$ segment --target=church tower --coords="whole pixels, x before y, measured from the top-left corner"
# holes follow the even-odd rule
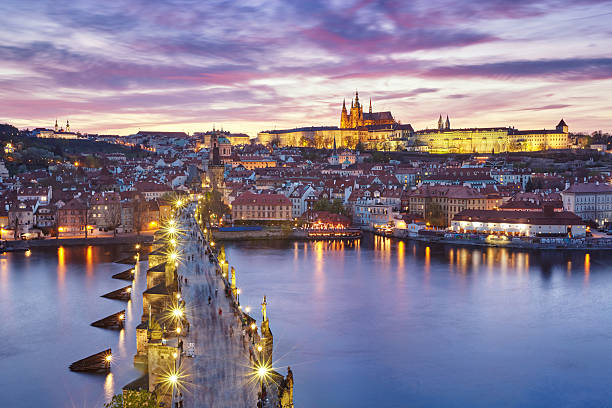
[[[372,114],[372,102],[370,97],[369,104],[369,113]]]
[[[561,120],[556,127],[557,132],[564,133],[568,133],[568,126],[565,122],[564,119],[561,119]]]
[[[445,128],[446,130],[450,130],[450,123],[448,115],[447,116],[445,123]]]
[[[68,119],[67,121],[66,128],[66,132],[70,132],[70,127]]]
[[[349,120],[347,112],[345,100],[343,100],[343,105],[341,115],[340,128],[349,128],[350,126]]]
[[[58,123],[56,118],[55,125],[54,129],[57,134],[58,131]]]
[[[440,114],[438,122],[438,130],[442,131],[444,127],[443,118],[442,120],[442,115]]]

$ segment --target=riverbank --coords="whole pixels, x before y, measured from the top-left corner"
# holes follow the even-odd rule
[[[484,236],[478,236],[464,235],[442,231],[436,233],[424,235],[414,234],[410,234],[402,230],[395,230],[391,233],[383,233],[371,227],[363,226],[362,230],[376,235],[408,241],[416,241],[428,243],[434,243],[459,246],[480,247],[506,248],[537,251],[563,250],[580,251],[600,251],[612,249],[612,239],[608,238],[585,238],[575,239],[556,237],[514,238],[501,236],[494,240],[489,240]]]
[[[235,241],[258,240],[317,240],[360,239],[359,228],[344,231],[330,232],[327,235],[325,231],[310,232],[306,230],[283,230],[279,228],[264,229],[249,231],[213,231],[214,239],[220,241]]]
[[[6,251],[15,251],[24,250],[29,248],[46,247],[54,248],[73,246],[98,245],[133,244],[139,243],[146,244],[153,242],[153,235],[148,233],[139,235],[119,235],[115,237],[111,236],[107,237],[75,238],[46,239],[34,240],[24,240],[6,241]]]

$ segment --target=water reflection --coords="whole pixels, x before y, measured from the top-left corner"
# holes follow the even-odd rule
[[[590,255],[588,252],[586,255],[585,253],[584,264],[584,269],[585,279],[585,283],[588,283],[590,274]]]
[[[0,406],[25,407],[101,406],[125,385],[141,375],[133,366],[132,358],[135,353],[135,327],[139,322],[135,317],[142,306],[139,294],[127,303],[104,299],[99,296],[117,288],[118,282],[110,277],[126,266],[111,262],[123,257],[118,246],[84,247],[36,248],[29,257],[26,253],[10,253],[0,257],[0,309],[5,317],[0,327],[5,349],[12,352],[5,354],[0,353],[0,371],[14,373],[10,376],[0,377],[0,389],[10,391],[2,394]],[[114,356],[112,374],[105,376],[80,374],[69,371],[66,367],[72,362],[105,348],[112,348]],[[89,323],[126,308],[126,328],[120,331],[107,330],[91,327]],[[140,289],[134,293],[140,293],[146,284],[143,276],[133,284]],[[34,388],[43,392],[31,392]]]
[[[92,246],[88,246],[86,250],[86,273],[88,277],[92,276],[94,272],[93,251],[93,250]]]
[[[296,377],[296,406],[336,407],[341,406],[460,406],[483,407],[497,406],[500,396],[521,406],[563,406],[566,397],[579,398],[573,406],[604,406],[609,386],[601,360],[610,365],[608,328],[612,325],[607,294],[612,288],[612,274],[607,267],[606,254],[577,252],[530,252],[504,248],[454,247],[431,243],[404,241],[366,235],[360,243],[304,242],[235,243],[226,245],[229,259],[240,269],[249,269],[242,283],[254,293],[266,293],[271,304],[280,311],[272,321],[277,351],[281,356],[289,352],[291,365],[298,364],[300,375]],[[595,402],[570,395],[577,388],[588,387]],[[543,392],[539,376],[543,371],[554,377],[553,384]],[[584,290],[583,277],[590,282],[588,293]],[[559,370],[559,364],[581,370]]]
[[[114,394],[114,390],[115,386],[113,373],[109,372],[106,376],[104,383],[104,392],[105,398],[107,401],[111,399],[112,398]]]
[[[66,271],[66,263],[65,258],[66,256],[64,247],[60,246],[57,251],[58,266],[57,269],[58,285],[62,290],[64,287]]]

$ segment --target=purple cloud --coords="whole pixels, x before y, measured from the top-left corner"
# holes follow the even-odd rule
[[[465,65],[443,66],[430,69],[423,74],[427,77],[482,77],[501,78],[524,77],[543,77],[554,76],[570,80],[581,80],[604,79],[612,78],[612,58],[573,58],[568,59],[521,61],[512,61],[475,65]]]

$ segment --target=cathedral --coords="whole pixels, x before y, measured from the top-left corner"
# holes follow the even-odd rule
[[[369,112],[363,113],[363,105],[360,104],[359,99],[358,92],[356,92],[354,102],[352,99],[351,104],[350,113],[347,112],[346,103],[344,100],[341,114],[340,125],[340,129],[351,129],[374,125],[383,125],[394,124],[396,123],[390,111],[380,112],[372,112],[372,103],[370,98]]]

